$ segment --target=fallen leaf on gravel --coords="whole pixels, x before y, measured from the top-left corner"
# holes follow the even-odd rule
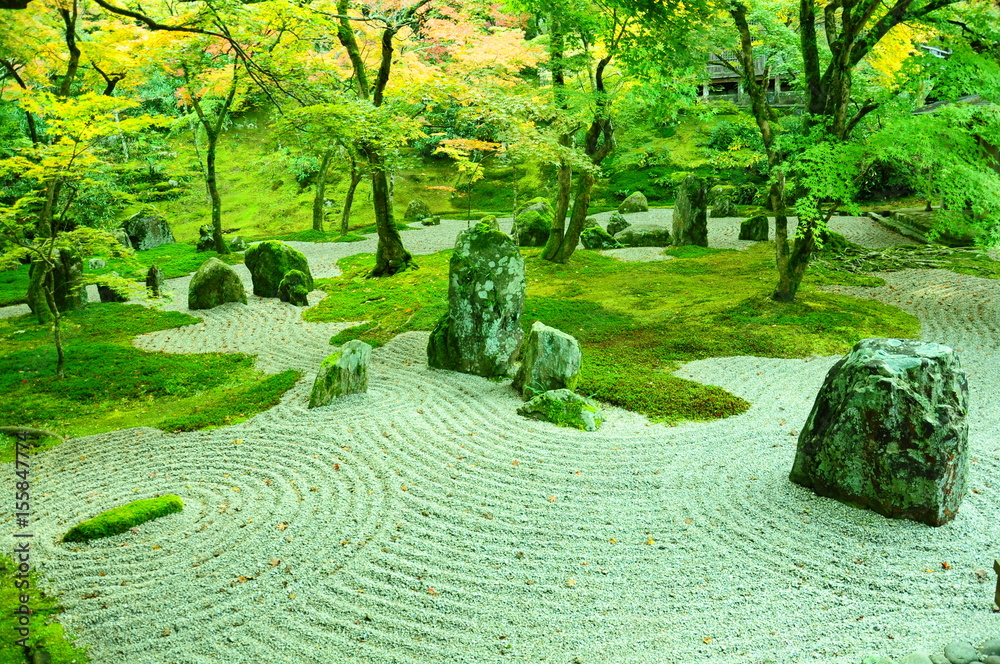
[[[270,562],[270,566],[274,567],[280,564],[280,560],[278,559],[272,559]]]
[[[655,543],[654,538],[651,537],[647,539],[646,544],[648,545],[652,545]]]
[[[428,588],[428,593],[433,596],[436,596],[440,594],[433,588]]]
[[[703,643],[708,644],[712,642],[714,640],[710,637],[706,637],[704,638],[703,639]]]
[[[517,460],[513,460],[513,462],[512,462],[514,466],[518,466],[519,465],[519,461]]]
[[[548,502],[553,503],[557,501],[557,500],[556,496],[549,496],[548,498]]]
[[[408,490],[408,486],[406,485],[402,485],[401,488],[402,491],[406,491]]]
[[[279,531],[283,531],[287,528],[288,524],[286,523],[281,523],[276,526]]]
[[[609,542],[613,544],[617,543],[618,540],[615,538],[610,538]]]
[[[272,480],[268,479],[265,479],[264,482],[267,486],[271,486],[273,484]]]
[[[942,562],[941,565],[943,569],[947,570],[951,569],[951,565],[947,562]]]

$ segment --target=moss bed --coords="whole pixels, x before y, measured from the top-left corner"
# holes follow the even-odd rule
[[[149,499],[140,499],[104,512],[71,528],[63,537],[63,542],[85,542],[100,538],[108,537],[123,533],[138,525],[169,514],[181,511],[184,506],[183,501],[177,496],[172,494]]]

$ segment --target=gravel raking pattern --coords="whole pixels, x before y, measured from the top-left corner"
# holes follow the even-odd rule
[[[306,409],[311,381],[303,380],[274,408],[238,425],[210,431],[176,434],[134,429],[72,440],[32,458],[35,559],[67,608],[62,621],[90,647],[94,663],[161,664],[165,662],[622,662],[821,662],[856,664],[871,651],[895,657],[921,648],[937,652],[950,640],[982,641],[997,634],[990,583],[983,583],[999,538],[997,477],[1000,472],[997,353],[995,282],[941,272],[889,273],[884,289],[851,289],[851,294],[876,297],[917,314],[924,324],[924,338],[961,348],[972,394],[970,491],[956,520],[938,529],[882,517],[817,496],[787,481],[798,433],[833,357],[795,360],[742,357],[689,362],[677,375],[723,387],[749,400],[754,407],[741,416],[710,423],[651,425],[640,415],[609,407],[604,428],[589,434],[521,418],[510,384],[426,368],[426,333],[406,333],[373,352],[369,391],[318,409]],[[168,352],[238,351],[260,353],[264,369],[313,368],[328,353],[335,326],[302,324],[294,307],[252,298],[250,307],[230,306],[203,313],[204,323],[143,336],[137,346]],[[166,493],[181,495],[186,509],[118,536],[83,545],[59,543],[60,536],[81,520],[125,502]]]

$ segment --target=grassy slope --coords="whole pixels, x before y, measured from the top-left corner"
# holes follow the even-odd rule
[[[35,426],[73,437],[135,426],[152,426],[169,430],[187,430],[238,422],[277,403],[281,395],[294,384],[298,373],[290,371],[267,377],[253,368],[254,359],[248,355],[213,353],[193,355],[174,355],[141,351],[130,343],[136,335],[198,322],[184,313],[158,311],[137,305],[117,304],[94,304],[64,317],[65,379],[55,378],[55,351],[48,326],[38,326],[30,316],[0,320],[0,338],[4,350],[0,356],[0,412],[5,413],[5,424]],[[0,462],[12,459],[9,438],[0,449]]]
[[[677,252],[679,260],[647,263],[625,263],[582,249],[567,266],[540,260],[535,250],[526,254],[527,296],[522,322],[526,330],[535,319],[577,336],[584,354],[583,379],[578,391],[664,421],[715,419],[745,411],[749,404],[723,390],[680,379],[669,374],[683,360],[742,355],[789,357],[843,353],[859,339],[869,336],[915,337],[920,330],[914,317],[880,303],[818,291],[811,284],[833,280],[870,285],[872,278],[822,272],[808,280],[793,305],[778,305],[766,297],[773,285],[773,245],[762,243],[744,252],[685,248]],[[339,261],[345,274],[319,283],[330,295],[304,316],[310,320],[369,320],[372,325],[343,332],[331,341],[336,344],[357,337],[378,345],[406,330],[429,330],[446,310],[448,251],[422,258],[420,270],[377,281],[363,279],[371,256],[357,256]]]

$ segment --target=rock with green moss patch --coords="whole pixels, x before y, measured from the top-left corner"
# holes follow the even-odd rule
[[[257,243],[246,250],[244,262],[251,274],[254,294],[263,297],[277,297],[281,281],[290,270],[298,270],[305,275],[307,292],[313,290],[314,284],[307,260],[304,254],[283,242],[271,240]]]
[[[521,247],[537,247],[544,246],[549,236],[554,216],[554,211],[549,201],[541,196],[530,200],[518,211],[517,218],[512,228],[511,234]]]
[[[188,307],[193,310],[213,308],[229,302],[238,302],[246,304],[247,299],[244,285],[238,274],[227,264],[214,257],[205,261],[192,278],[189,285],[188,302]]]
[[[214,251],[216,248],[214,237],[214,231],[212,225],[203,225],[199,227],[199,238],[196,245],[196,251],[199,252]]]
[[[130,217],[124,222],[123,229],[128,236],[132,245],[137,250],[148,250],[163,245],[177,242],[168,223],[162,216],[137,213]]]
[[[601,425],[603,421],[603,415],[595,402],[564,388],[544,392],[534,397],[517,410],[518,414],[523,416],[550,422],[560,426],[576,428],[588,431],[596,431]]]
[[[184,506],[183,502],[177,495],[167,495],[156,498],[137,500],[105,512],[70,529],[63,537],[63,542],[86,542],[94,539],[118,535],[150,520],[181,511]]]
[[[155,264],[150,266],[145,279],[145,285],[150,296],[157,298],[162,296],[165,279],[164,272],[158,265]]]
[[[308,277],[302,272],[294,269],[287,272],[279,284],[277,296],[283,302],[287,302],[299,306],[308,306],[308,296],[309,290],[307,289]]]
[[[87,293],[83,279],[83,261],[78,252],[68,248],[61,248],[52,253],[51,266],[40,260],[32,261],[29,270],[29,282],[27,296],[27,303],[30,309],[36,316],[41,324],[52,320],[52,312],[43,287],[47,276],[51,271],[53,282],[53,298],[56,309],[60,312],[76,310],[84,307],[88,301]]]
[[[704,180],[694,175],[688,175],[680,184],[673,214],[673,230],[674,244],[678,246],[692,245],[707,247],[707,192]]]
[[[738,210],[732,199],[726,196],[720,196],[715,201],[710,216],[713,218],[726,218],[739,216]]]
[[[768,217],[762,215],[758,215],[745,220],[741,224],[739,238],[740,240],[755,241],[767,241],[769,234],[769,222]]]
[[[489,377],[502,377],[509,373],[513,357],[520,345],[523,336],[520,321],[525,295],[524,261],[517,246],[509,236],[482,222],[459,234],[450,260],[449,277],[448,311],[440,320],[431,334],[427,349],[429,366]]]
[[[921,341],[875,338],[862,340],[830,370],[800,435],[790,480],[816,492],[894,518],[908,518],[937,527],[954,518],[965,492],[968,467],[967,381],[956,353],[950,347]]]
[[[565,388],[573,391],[579,382],[581,361],[581,352],[577,340],[571,335],[537,321],[532,326],[522,349],[522,361],[520,367],[513,380],[513,387],[526,398],[530,398],[543,392]]]
[[[610,217],[606,229],[609,234],[613,236],[629,227],[631,225],[620,212],[614,212]]]
[[[580,236],[581,242],[586,249],[606,249],[617,248],[623,246],[611,235],[599,226],[591,226],[583,229]]]
[[[426,217],[420,220],[420,223],[424,226],[433,226],[440,225],[441,221],[440,216],[433,216],[431,217]]]
[[[322,362],[318,371],[310,397],[309,409],[327,405],[334,399],[350,394],[366,392],[368,383],[368,370],[372,349],[368,343],[355,339],[345,343],[338,352],[333,353]]]
[[[408,205],[404,214],[404,220],[409,221],[416,221],[422,219],[431,217],[432,215],[430,208],[422,199],[414,199]]]
[[[627,214],[641,212],[646,212],[649,210],[648,201],[643,193],[637,191],[632,194],[622,202],[617,211],[622,214]]]
[[[236,252],[241,252],[246,250],[248,245],[245,239],[241,236],[235,236],[229,242],[229,250]]]
[[[492,229],[499,232],[500,228],[496,215],[489,214],[484,216],[476,223],[480,224],[484,224],[488,226]]]
[[[727,198],[735,200],[738,194],[738,190],[736,186],[728,185],[715,185],[709,189],[707,196],[707,203],[711,206],[715,207],[720,199]]]
[[[660,224],[635,224],[617,233],[614,238],[620,245],[630,247],[664,247],[671,244],[672,237],[668,227]]]

